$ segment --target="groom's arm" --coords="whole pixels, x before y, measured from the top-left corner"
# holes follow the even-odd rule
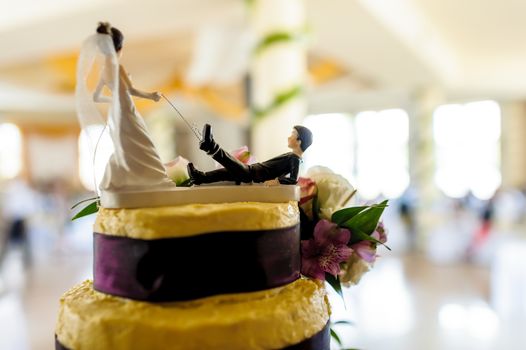
[[[278,180],[280,184],[289,184],[293,185],[297,183],[298,174],[299,170],[299,159],[295,157],[290,157],[288,160],[290,165],[289,166],[290,171],[288,178],[286,175],[288,174],[285,174],[279,177]]]

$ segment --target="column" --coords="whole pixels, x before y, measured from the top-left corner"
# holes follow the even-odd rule
[[[260,162],[287,151],[287,139],[294,125],[300,124],[306,113],[306,99],[303,92],[307,72],[306,49],[304,42],[305,24],[305,10],[303,0],[255,0],[250,3],[251,26],[255,35],[256,45],[254,50],[250,69],[251,75],[252,133],[252,150]]]

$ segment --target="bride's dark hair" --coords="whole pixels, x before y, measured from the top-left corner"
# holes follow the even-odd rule
[[[99,22],[99,24],[96,30],[97,33],[111,35],[114,46],[116,52],[118,52],[122,49],[124,37],[121,31],[116,28],[112,27],[111,26],[108,22]]]

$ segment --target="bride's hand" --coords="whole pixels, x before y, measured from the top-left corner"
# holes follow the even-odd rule
[[[158,102],[161,98],[161,93],[157,92],[153,92],[151,95],[151,99],[155,101],[156,102]]]

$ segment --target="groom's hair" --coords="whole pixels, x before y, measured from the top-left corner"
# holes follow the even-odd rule
[[[302,151],[304,151],[312,144],[313,138],[312,132],[307,128],[303,126],[297,125],[293,127],[297,132],[298,134],[298,140],[302,141],[301,142],[300,147]]]

